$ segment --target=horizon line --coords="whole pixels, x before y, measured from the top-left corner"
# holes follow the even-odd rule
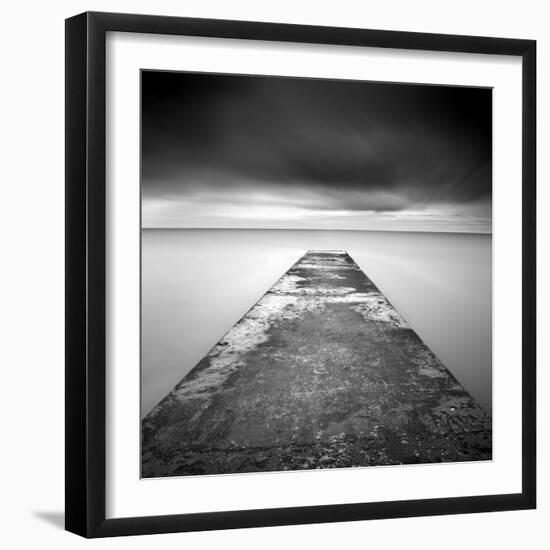
[[[142,226],[140,230],[205,230],[212,231],[216,230],[259,231],[344,231],[367,232],[395,232],[418,233],[438,233],[461,234],[484,235],[492,235],[493,231],[472,231],[426,230],[413,229],[409,230],[405,229],[364,229],[352,228],[348,229],[336,228],[332,229],[322,228],[279,228],[275,227],[271,228],[237,227],[183,227],[179,226],[169,227],[163,227],[159,226],[151,227],[146,227]]]

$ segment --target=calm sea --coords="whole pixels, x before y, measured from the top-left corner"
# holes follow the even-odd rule
[[[143,229],[142,234],[142,415],[147,414],[273,284],[283,273],[309,249],[345,249],[392,303],[417,333],[478,402],[490,413],[492,405],[492,367],[491,236],[474,234],[349,231]]]

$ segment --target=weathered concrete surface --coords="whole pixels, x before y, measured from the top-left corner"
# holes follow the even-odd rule
[[[491,459],[491,420],[375,287],[345,251],[309,251],[288,271],[142,422],[142,473],[144,477],[437,462]]]

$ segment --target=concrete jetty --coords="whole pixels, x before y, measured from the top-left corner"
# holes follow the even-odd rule
[[[142,421],[142,477],[147,477],[423,463],[489,460],[492,454],[491,419],[457,381],[345,251],[307,251],[247,313]]]

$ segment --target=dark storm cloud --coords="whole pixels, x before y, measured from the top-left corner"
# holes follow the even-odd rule
[[[220,203],[220,209],[234,197],[242,203],[243,197],[250,196],[250,206],[299,205],[302,211],[396,212],[411,210],[447,209],[459,206],[463,215],[468,215],[468,205],[491,204],[491,91],[486,89],[404,85],[288,78],[236,76],[159,72],[143,72],[142,79],[142,187],[144,201],[169,200],[185,203]]]

